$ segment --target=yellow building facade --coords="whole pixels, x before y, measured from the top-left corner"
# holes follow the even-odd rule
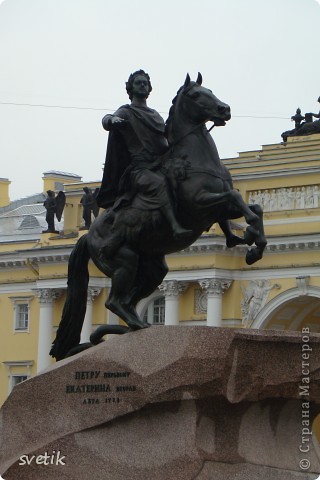
[[[320,134],[289,138],[288,142],[264,146],[261,150],[240,153],[239,157],[223,160],[233,176],[235,188],[239,190],[247,203],[258,203],[263,206],[265,231],[268,242],[263,259],[251,266],[245,263],[246,246],[226,249],[224,236],[216,224],[188,249],[167,257],[169,272],[163,282],[153,294],[138,305],[138,314],[156,324],[181,325],[196,325],[300,331],[304,328],[311,332],[320,332],[320,199]],[[28,233],[21,227],[23,219],[13,235],[1,235],[1,222],[14,222],[14,211],[0,211],[0,405],[4,402],[14,385],[51,365],[53,361],[48,354],[59,323],[66,293],[68,259],[74,244],[83,232],[80,228],[82,224],[82,210],[80,202],[84,185],[94,189],[100,185],[96,183],[82,183],[79,177],[57,172],[48,172],[44,176],[44,191],[51,189],[59,190],[62,182],[66,200],[63,224],[59,235],[41,233],[41,224]],[[122,321],[104,308],[111,282],[90,262],[89,266],[90,276],[86,314],[81,341],[88,341],[91,331],[105,323],[116,324]],[[0,178],[0,207],[5,207],[8,202],[7,188],[10,181]],[[240,219],[232,226],[239,235],[245,228],[244,219]],[[28,212],[30,217],[39,215]],[[43,210],[38,217],[43,219]]]

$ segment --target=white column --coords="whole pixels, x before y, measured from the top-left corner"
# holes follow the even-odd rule
[[[37,372],[41,371],[51,365],[51,358],[49,355],[52,343],[53,311],[53,301],[60,296],[62,290],[58,289],[39,289],[35,291],[40,305],[39,325],[38,340]]]
[[[188,283],[175,280],[165,280],[158,286],[159,290],[163,292],[165,296],[165,325],[179,325],[179,295],[187,288]]]
[[[232,282],[231,280],[219,279],[204,279],[199,281],[201,288],[205,290],[207,297],[207,326],[222,327],[222,296],[224,292],[229,288]]]
[[[101,288],[95,287],[90,287],[89,285],[87,293],[87,303],[86,312],[83,325],[82,327],[80,343],[85,343],[90,341],[90,336],[92,332],[93,316],[93,302],[95,297],[98,296],[101,291]]]

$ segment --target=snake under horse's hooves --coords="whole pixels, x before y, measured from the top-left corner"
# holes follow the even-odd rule
[[[81,343],[69,350],[65,357],[66,358],[70,357],[87,349],[99,344],[103,342],[103,336],[109,334],[124,334],[129,332],[132,330],[128,327],[119,325],[102,325],[93,332],[90,337],[90,342]]]

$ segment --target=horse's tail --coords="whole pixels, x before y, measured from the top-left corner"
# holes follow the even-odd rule
[[[61,319],[54,342],[50,351],[50,355],[56,358],[56,360],[60,360],[65,357],[68,351],[79,344],[82,327],[86,311],[87,297],[89,278],[88,264],[90,257],[87,244],[87,234],[85,234],[77,242],[71,253],[68,266],[68,284],[67,295],[63,310]]]

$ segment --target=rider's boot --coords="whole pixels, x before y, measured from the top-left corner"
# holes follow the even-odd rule
[[[182,239],[189,238],[193,235],[193,231],[188,229],[185,229],[178,223],[176,218],[170,205],[168,204],[167,204],[162,207],[161,206],[161,211],[171,226],[173,233],[174,238],[178,240],[178,239]]]

